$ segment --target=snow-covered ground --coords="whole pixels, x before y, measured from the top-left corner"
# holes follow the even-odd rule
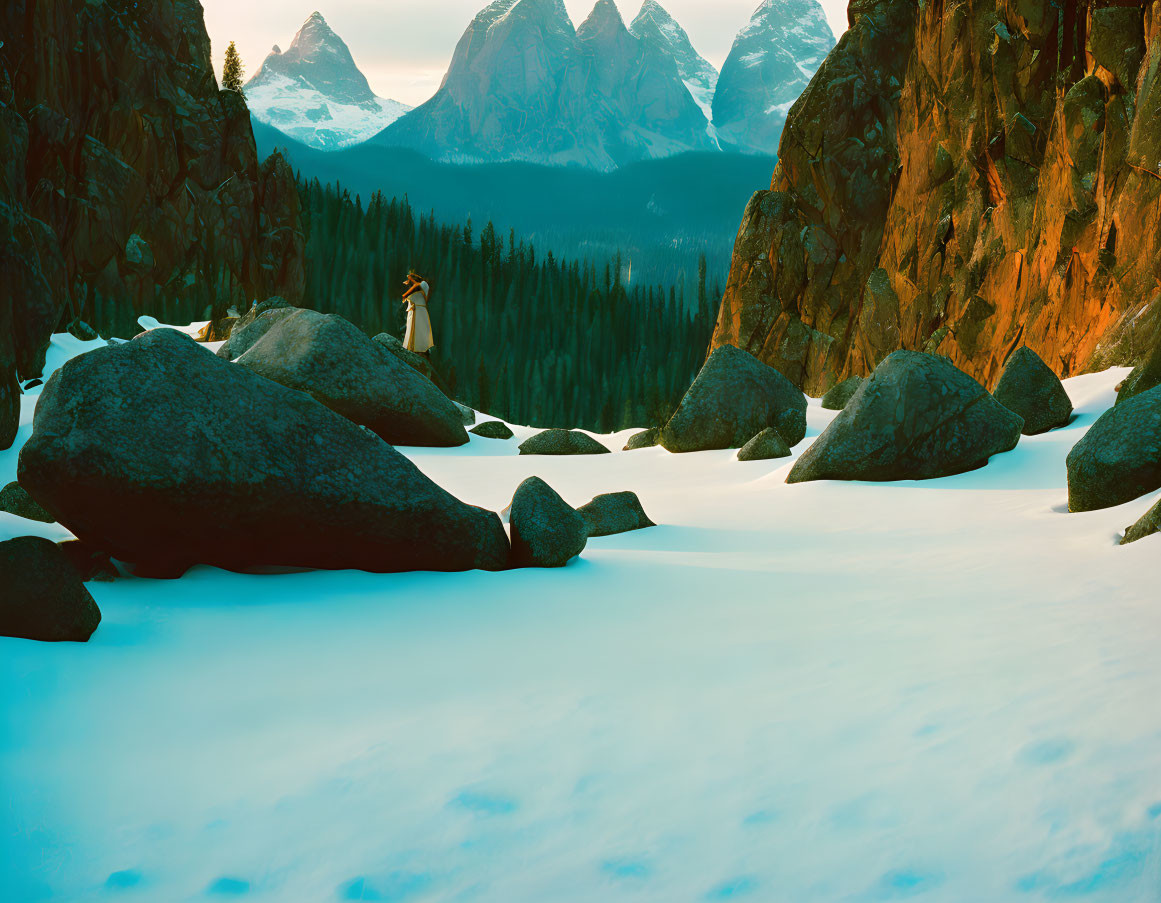
[[[1138,903],[1161,900],[1161,539],[1117,547],[1118,534],[1156,499],[1086,514],[1066,514],[1064,455],[1108,405],[1123,370],[1068,380],[1080,417],[1067,429],[1029,439],[974,473],[925,483],[785,485],[790,460],[739,464],[728,451],[675,456],[658,449],[583,458],[519,458],[517,443],[474,438],[464,449],[407,451],[424,472],[464,499],[499,510],[523,477],[538,473],[575,505],[602,491],[634,489],[659,528],[596,540],[565,570],[454,574],[308,573],[255,577],[201,568],[172,583],[133,579],[89,585],[105,617],[90,643],[50,645],[0,638],[0,900],[179,901],[236,896],[265,901],[383,900],[590,903],[749,900],[779,903],[916,900],[944,903],[1069,900]],[[0,536],[64,533],[0,514]],[[832,418],[812,402],[808,443]],[[0,454],[0,481],[15,474],[16,449]],[[81,347],[68,338],[53,345],[53,362]],[[602,439],[619,450],[625,434]]]

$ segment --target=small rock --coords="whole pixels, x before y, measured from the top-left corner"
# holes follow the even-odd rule
[[[1128,528],[1120,544],[1125,545],[1139,540],[1151,535],[1161,532],[1161,499],[1133,525]]]
[[[23,387],[24,392],[40,386],[43,385],[43,380],[39,378],[34,378],[25,383]]]
[[[792,452],[776,429],[772,427],[768,427],[748,441],[737,453],[737,460],[742,461],[754,461],[781,458],[790,456]]]
[[[1067,455],[1069,511],[1078,512],[1113,507],[1135,499],[1161,487],[1161,386],[1116,404],[1102,415]]]
[[[463,426],[471,426],[476,422],[477,416],[476,412],[471,408],[459,402],[454,402],[461,413]]]
[[[82,341],[91,341],[99,339],[100,337],[96,330],[91,326],[79,318],[71,321],[66,328],[66,331],[75,338]]]
[[[49,642],[69,641],[86,642],[102,620],[100,611],[71,564],[54,542],[38,537],[22,537],[0,543],[0,635]]]
[[[517,488],[512,501],[510,518],[512,553],[512,564],[516,567],[561,567],[583,551],[587,543],[588,531],[585,519],[540,478],[535,476],[527,479]]]
[[[852,376],[834,386],[826,392],[821,401],[821,405],[823,409],[839,411],[843,409],[864,381],[862,376]]]
[[[44,523],[54,523],[56,519],[40,505],[16,482],[11,482],[0,490],[0,512],[6,512],[27,519]]]
[[[525,440],[519,447],[520,455],[576,455],[609,454],[609,449],[587,434],[579,431],[560,429],[550,429],[541,432]]]
[[[586,524],[589,537],[607,536],[655,526],[646,514],[636,494],[630,491],[600,494],[578,509]]]
[[[623,449],[625,451],[634,450],[657,446],[660,441],[661,427],[653,427],[637,433],[630,437]]]
[[[486,421],[468,430],[473,434],[490,439],[504,440],[513,438],[513,433],[507,425],[500,421]]]
[[[1035,352],[1026,347],[1019,347],[1009,358],[993,395],[1000,403],[1024,419],[1023,435],[1037,435],[1070,423],[1073,408],[1071,401],[1060,380]]]

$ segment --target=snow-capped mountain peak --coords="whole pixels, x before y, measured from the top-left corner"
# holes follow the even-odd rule
[[[598,0],[590,14],[578,28],[576,33],[580,39],[590,39],[604,34],[619,35],[623,32],[627,32],[618,8],[613,0]]]
[[[763,0],[754,13],[748,25],[739,32],[721,72],[713,102],[713,124],[720,139],[739,149],[774,155],[788,109],[800,95],[836,42],[822,7],[816,0]]]
[[[658,52],[672,56],[689,91],[708,119],[712,117],[711,106],[718,79],[718,71],[697,52],[685,30],[657,0],[646,0],[637,16],[629,27],[630,32],[645,44]]]
[[[315,10],[306,20],[284,53],[276,44],[255,75],[244,87],[252,114],[261,121],[308,145],[325,149],[332,149],[364,141],[383,129],[410,108],[395,101],[377,97],[358,68],[345,42],[334,32],[321,14]]]

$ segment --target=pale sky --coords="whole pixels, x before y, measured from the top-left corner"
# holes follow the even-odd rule
[[[413,105],[426,101],[438,87],[458,39],[472,19],[491,0],[281,0],[202,0],[207,28],[212,41],[215,66],[219,73],[225,48],[232,39],[242,55],[247,77],[254,73],[275,43],[286,49],[300,26],[316,8],[348,46],[375,93]],[[660,0],[682,25],[701,54],[719,69],[728,54],[735,35],[747,22],[760,0]],[[846,28],[846,0],[820,0],[837,38]],[[589,14],[595,0],[564,0],[575,25]],[[641,0],[615,0],[627,24],[640,10]]]

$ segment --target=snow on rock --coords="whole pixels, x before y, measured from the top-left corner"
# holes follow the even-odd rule
[[[461,449],[404,450],[425,473],[462,499],[498,511],[526,477],[538,474],[574,506],[607,491],[635,490],[658,528],[590,540],[581,558],[561,570],[379,576],[356,572],[243,575],[199,567],[178,581],[123,580],[88,585],[105,617],[88,645],[68,647],[0,639],[0,767],[5,789],[0,846],[0,897],[6,900],[106,901],[128,888],[134,900],[171,901],[246,892],[255,900],[589,901],[792,900],[801,903],[918,899],[948,903],[1081,899],[1103,903],[1151,900],[1156,893],[1161,819],[1161,677],[1158,537],[1118,547],[1118,534],[1156,502],[1155,494],[1107,511],[1066,514],[1065,454],[1108,406],[1124,369],[1066,380],[1077,418],[970,473],[922,483],[784,483],[795,458],[739,465],[728,450],[672,455],[659,448],[588,457],[519,457],[516,446],[475,437]],[[811,401],[802,452],[835,415]],[[0,515],[0,539],[45,529]],[[0,454],[0,481],[13,472],[25,425],[14,449]],[[49,363],[85,348],[56,336]],[[628,432],[596,438],[613,450],[624,446]],[[37,396],[24,396],[26,423]]]

